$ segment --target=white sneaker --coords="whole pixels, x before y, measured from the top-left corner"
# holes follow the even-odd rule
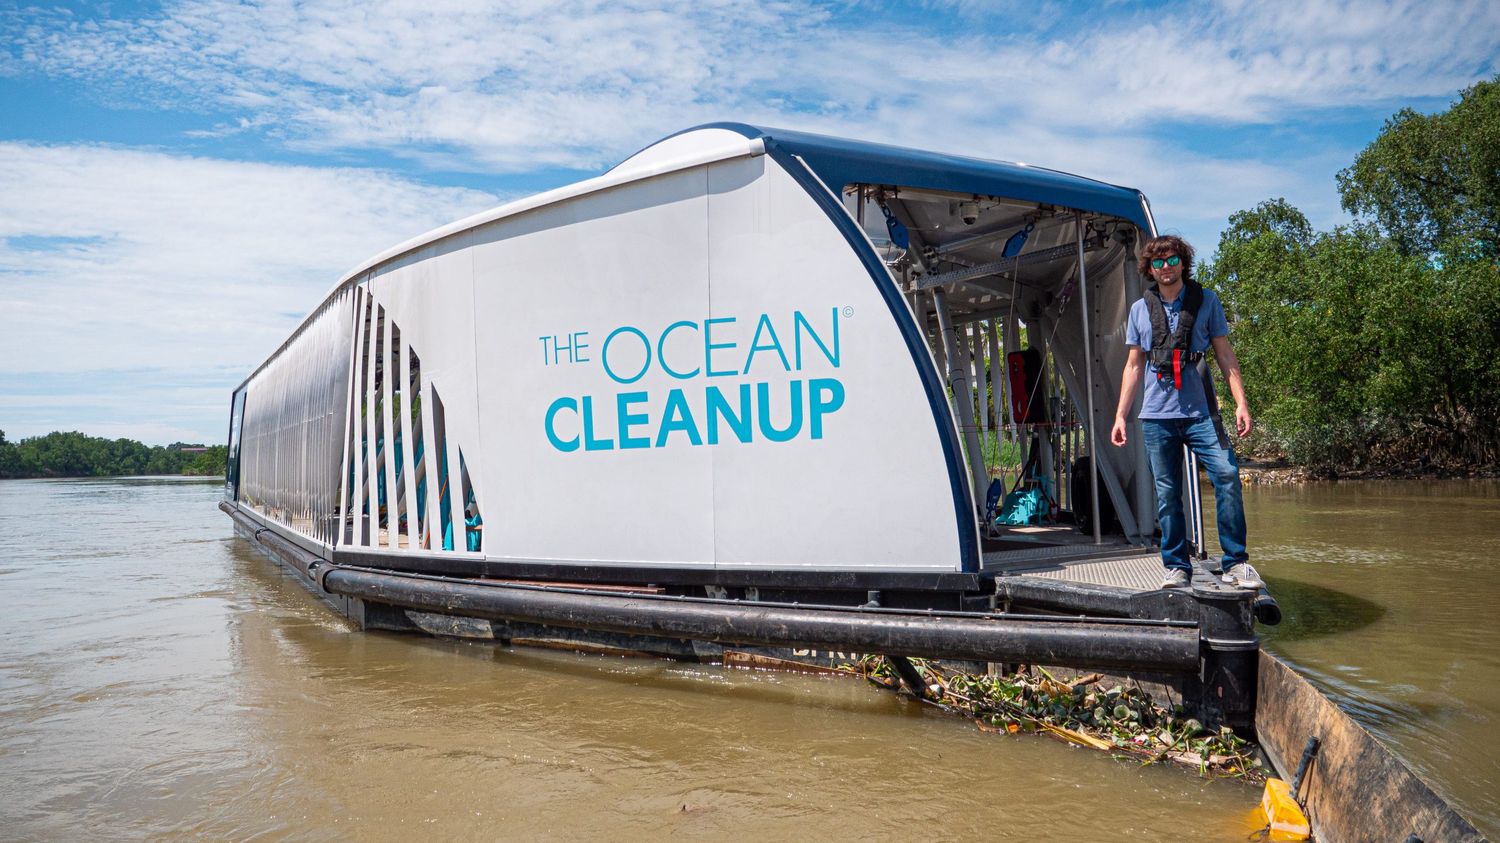
[[[1190,582],[1190,577],[1187,571],[1175,568],[1168,569],[1161,582],[1160,589],[1185,588],[1189,586]]]
[[[1259,576],[1255,568],[1247,562],[1240,562],[1226,569],[1224,573],[1224,579],[1226,583],[1248,589],[1258,589],[1264,586],[1264,582]]]

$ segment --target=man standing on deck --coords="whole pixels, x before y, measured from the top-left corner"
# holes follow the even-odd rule
[[[1187,588],[1192,572],[1183,503],[1184,446],[1190,448],[1208,474],[1214,486],[1222,564],[1226,582],[1250,589],[1264,585],[1248,560],[1242,492],[1237,460],[1222,424],[1209,370],[1201,361],[1210,344],[1235,401],[1235,426],[1238,436],[1246,436],[1253,429],[1238,362],[1227,337],[1228,325],[1218,295],[1199,286],[1192,277],[1193,249],[1178,236],[1160,236],[1145,242],[1137,265],[1141,274],[1156,283],[1131,309],[1127,324],[1127,357],[1111,439],[1117,447],[1127,443],[1127,417],[1145,380],[1141,416],[1144,444],[1154,476],[1163,563],[1167,570],[1161,588]]]

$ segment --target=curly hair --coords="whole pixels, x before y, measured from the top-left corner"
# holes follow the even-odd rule
[[[1166,257],[1176,253],[1183,261],[1182,276],[1185,282],[1193,280],[1193,267],[1195,251],[1185,240],[1175,235],[1165,235],[1150,239],[1142,247],[1138,261],[1137,270],[1143,278],[1151,279],[1150,264],[1153,259]]]

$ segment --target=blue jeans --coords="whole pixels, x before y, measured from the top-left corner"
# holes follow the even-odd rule
[[[1184,444],[1191,449],[1210,478],[1215,491],[1218,533],[1224,568],[1247,560],[1246,543],[1246,525],[1238,463],[1232,448],[1221,447],[1211,417],[1175,419],[1142,419],[1143,440],[1155,482],[1163,564],[1167,567],[1191,572],[1183,498]]]

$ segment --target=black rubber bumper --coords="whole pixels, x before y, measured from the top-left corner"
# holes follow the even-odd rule
[[[1199,668],[1199,632],[1196,625],[1149,621],[937,613],[843,610],[663,596],[602,594],[582,590],[459,581],[329,565],[316,576],[327,592],[367,601],[435,613],[739,645],[796,646],[920,657],[1190,673]]]

